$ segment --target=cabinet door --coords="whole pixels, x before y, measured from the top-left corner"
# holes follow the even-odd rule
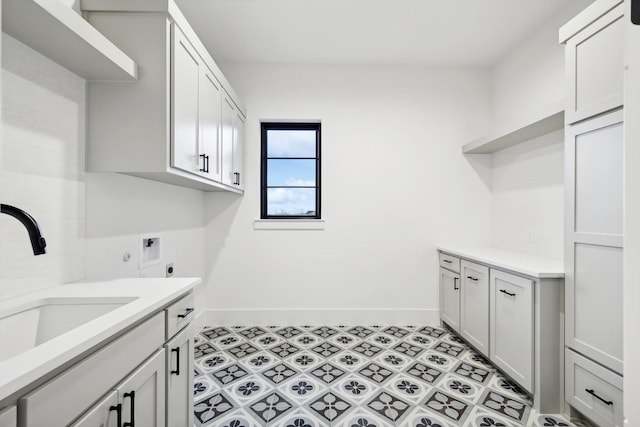
[[[0,427],[17,427],[17,410],[16,406],[11,406],[0,411]]]
[[[453,329],[459,332],[460,328],[460,278],[459,274],[440,268],[440,315],[442,320]]]
[[[234,118],[233,129],[234,127],[233,152],[233,163],[234,185],[240,189],[244,189],[243,163],[244,133],[245,119],[241,112],[238,109]]]
[[[171,111],[172,123],[171,162],[172,166],[196,174],[201,168],[201,163],[199,155],[199,92],[200,68],[200,58],[187,39],[177,27],[172,25],[173,44],[172,48],[171,103],[172,107]]]
[[[193,426],[193,420],[193,333],[192,326],[186,328],[165,345],[167,362],[166,372],[167,394],[166,413],[167,427],[180,426]]]
[[[623,102],[624,48],[624,22],[622,18],[624,5],[621,4],[569,40],[566,46],[566,66],[568,82],[568,107],[566,111],[566,122],[571,124],[621,106]]]
[[[490,276],[491,307],[490,314],[490,360],[527,390],[533,392],[534,381],[533,372],[534,331],[533,306],[534,284],[531,280],[493,269],[491,269]]]
[[[460,331],[461,335],[471,343],[474,347],[485,355],[489,355],[489,269],[485,266],[462,260],[461,265],[461,270]]]
[[[623,369],[623,191],[624,135],[622,111],[617,111],[571,126],[567,131],[565,156],[566,160],[566,198],[567,222],[565,228],[565,254],[566,274],[565,283],[566,342],[571,348],[621,374]]]
[[[122,406],[118,401],[118,396],[116,391],[114,390],[90,409],[76,421],[69,426],[72,427],[121,427],[121,423],[117,422],[121,419],[122,413]]]
[[[223,92],[222,111],[222,153],[221,157],[222,175],[222,183],[232,186],[236,180],[235,178],[233,166],[234,122],[236,114],[236,108],[233,102],[226,92]]]
[[[137,427],[165,427],[165,369],[166,365],[165,350],[161,349],[138,368],[117,387],[118,394],[122,403],[123,423],[131,423]]]
[[[199,105],[200,142],[199,151],[200,165],[199,169],[200,174],[208,178],[219,182],[221,179],[221,165],[220,156],[221,146],[220,142],[221,108],[221,85],[215,77],[205,65],[201,69],[200,82]]]

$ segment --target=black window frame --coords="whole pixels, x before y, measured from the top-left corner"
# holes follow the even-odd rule
[[[321,123],[317,122],[261,122],[261,198],[260,202],[261,210],[260,219],[321,219]],[[268,157],[267,142],[267,135],[269,130],[293,130],[316,131],[316,157]],[[269,215],[267,208],[267,194],[269,188],[315,188],[315,202],[316,208],[315,215]],[[267,186],[268,159],[295,160],[315,160],[315,187],[303,186]]]

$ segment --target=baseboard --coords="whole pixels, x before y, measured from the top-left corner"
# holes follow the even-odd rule
[[[210,309],[201,311],[195,322],[197,327],[214,326],[284,325],[290,326],[299,325],[389,325],[393,326],[414,325],[439,326],[439,309],[256,309],[252,310],[242,309]]]

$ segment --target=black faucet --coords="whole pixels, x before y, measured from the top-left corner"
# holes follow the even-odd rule
[[[28,232],[34,255],[41,255],[46,253],[46,242],[44,237],[42,237],[38,224],[31,215],[24,211],[11,205],[1,204],[1,213],[7,214],[19,220],[24,225]]]

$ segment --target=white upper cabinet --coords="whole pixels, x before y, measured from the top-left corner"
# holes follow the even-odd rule
[[[567,88],[566,123],[571,124],[610,110],[619,107],[623,104],[624,36],[623,4],[619,4],[597,20],[566,40],[566,51]],[[615,2],[609,2],[608,5],[615,5]],[[571,29],[571,24],[565,27]]]
[[[243,170],[242,166],[244,125],[245,119],[243,114],[236,106],[228,94],[224,93],[223,97],[222,110],[222,182],[226,184],[240,189],[244,188],[244,182],[242,174]]]
[[[176,5],[172,0],[138,3],[101,0],[84,0],[82,4],[85,15],[92,25],[115,42],[137,62],[141,71],[137,82],[124,84],[115,82],[88,82],[87,169],[94,172],[117,172],[207,191],[226,191],[242,193],[242,132],[238,130],[237,117],[246,117],[246,112],[238,97]]]
[[[187,39],[177,27],[173,26],[172,83],[171,101],[173,114],[172,157],[172,166],[179,168],[188,172],[199,172],[199,138],[200,134],[199,117],[199,86],[201,63],[200,58]]]

